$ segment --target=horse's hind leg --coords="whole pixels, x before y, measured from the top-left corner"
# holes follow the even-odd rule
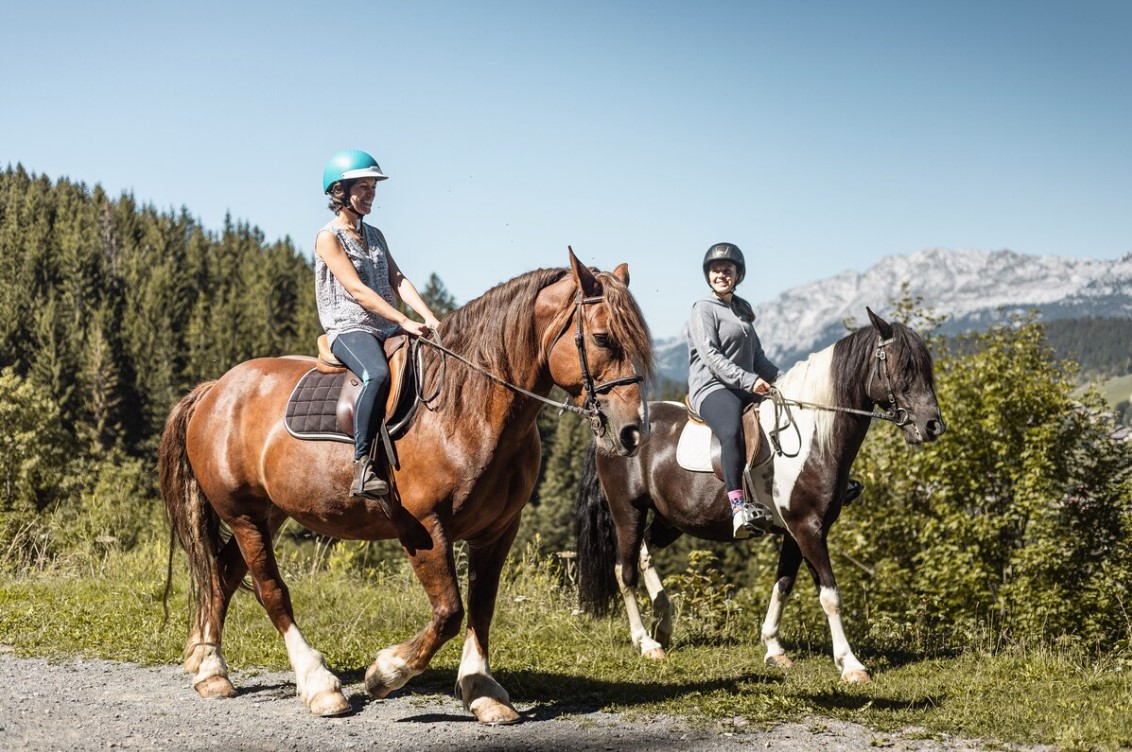
[[[457,680],[458,693],[468,710],[474,714],[480,723],[491,725],[507,724],[519,721],[519,714],[511,703],[508,692],[491,676],[489,664],[489,632],[498,593],[500,575],[518,525],[517,519],[512,528],[503,538],[489,546],[469,546],[468,623]]]
[[[767,650],[764,660],[767,665],[783,668],[790,668],[793,664],[779,641],[779,629],[786,600],[793,588],[802,558],[801,553],[795,540],[788,535],[784,538],[766,617],[761,630],[761,639]]]
[[[241,518],[228,521],[253,580],[255,594],[284,640],[289,658],[296,675],[297,692],[312,714],[323,716],[340,715],[350,711],[350,706],[342,692],[340,683],[336,676],[328,670],[322,655],[308,644],[295,622],[289,592],[281,577],[273,552],[271,532],[268,523]]]
[[[199,594],[200,601],[196,605],[197,613],[183,652],[183,671],[194,676],[192,685],[202,697],[210,699],[235,696],[236,691],[228,677],[228,669],[222,653],[221,644],[223,626],[230,599],[247,572],[247,566],[234,539],[230,539],[216,558],[212,578],[208,588]]]

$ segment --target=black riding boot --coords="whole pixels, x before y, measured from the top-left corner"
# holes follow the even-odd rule
[[[377,499],[387,495],[389,490],[387,482],[378,476],[375,472],[368,456],[355,460],[354,467],[354,481],[351,487],[351,496]]]

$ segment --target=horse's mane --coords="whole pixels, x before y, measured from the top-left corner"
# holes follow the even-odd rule
[[[788,370],[775,384],[787,398],[822,404],[864,409],[861,400],[875,355],[878,333],[874,327],[868,326],[851,333],[823,350],[814,353]],[[932,363],[927,347],[917,333],[903,324],[893,322],[891,326],[893,331],[894,346],[888,350],[889,356],[895,358],[895,369],[906,382],[913,380],[912,375],[919,372],[932,385]],[[832,448],[835,411],[813,410],[815,425],[815,448],[820,455]]]
[[[568,268],[551,268],[531,271],[499,284],[447,316],[440,326],[440,336],[444,345],[497,376],[512,383],[539,358],[539,334],[531,326],[536,298],[544,288],[557,282],[570,273]],[[609,272],[597,272],[595,276],[603,285],[605,299],[610,307],[609,333],[644,378],[651,379],[653,366],[651,342],[648,327],[635,300],[624,284]],[[444,389],[451,392],[452,405],[487,405],[495,383],[485,376],[450,360]]]

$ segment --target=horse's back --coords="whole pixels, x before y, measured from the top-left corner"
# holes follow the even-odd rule
[[[256,485],[262,478],[262,451],[274,434],[286,433],[282,427],[286,402],[296,383],[314,364],[313,358],[287,357],[253,359],[236,365],[219,378],[197,404],[189,422],[186,438],[189,457],[202,485],[210,486],[210,478],[223,479],[225,485],[236,487]]]

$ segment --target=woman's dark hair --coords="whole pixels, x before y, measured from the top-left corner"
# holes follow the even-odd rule
[[[752,323],[755,319],[755,315],[752,307],[749,302],[732,292],[731,309],[743,322]]]
[[[335,214],[340,210],[348,205],[348,198],[350,188],[356,180],[338,180],[331,185],[326,194],[330,197],[328,208]]]

